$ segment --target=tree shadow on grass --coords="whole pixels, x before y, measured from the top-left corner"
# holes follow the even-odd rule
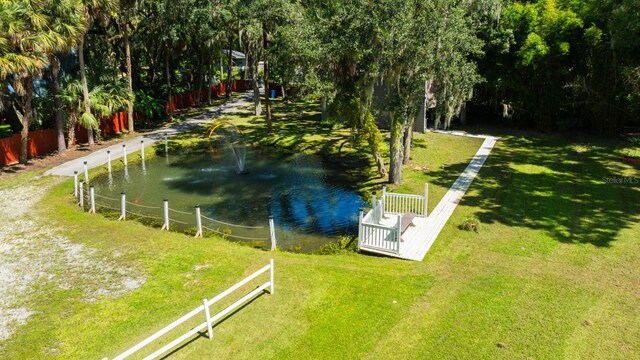
[[[511,226],[543,230],[551,237],[563,243],[586,243],[601,247],[608,247],[622,229],[627,228],[639,221],[640,213],[640,185],[622,174],[629,171],[629,166],[619,162],[608,146],[583,146],[554,138],[538,137],[516,137],[508,136],[501,139],[498,146],[493,150],[462,202],[465,205],[481,208],[475,215],[484,223],[499,223]],[[431,181],[442,186],[450,186],[451,178],[446,172],[433,174]],[[454,164],[455,169],[464,168],[468,164]],[[614,181],[608,179],[623,179]]]

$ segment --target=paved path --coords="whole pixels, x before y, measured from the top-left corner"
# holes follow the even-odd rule
[[[416,246],[409,247],[405,254],[409,259],[422,261],[459,203],[485,162],[494,146],[499,138],[490,136],[468,134],[460,132],[454,132],[434,131],[438,133],[445,133],[458,136],[463,136],[481,138],[485,140],[466,168],[429,215],[424,223],[415,236],[418,239],[404,239],[408,243],[415,243]]]
[[[419,217],[414,220],[415,226],[409,228],[402,235],[403,241],[400,245],[399,254],[367,248],[363,245],[363,250],[415,261],[422,261],[452,214],[488,157],[498,138],[490,136],[470,134],[460,132],[440,131],[433,132],[461,136],[485,139],[483,143],[466,168],[432,211],[427,218]],[[389,222],[383,225],[394,227],[397,223],[394,217]],[[394,244],[389,243],[382,247],[386,249],[392,249]],[[390,239],[384,241],[395,242],[395,239]]]
[[[252,94],[244,94],[204,113],[179,123],[174,124],[169,127],[150,132],[94,152],[86,156],[72,160],[57,166],[46,171],[43,175],[73,176],[73,172],[77,170],[80,175],[83,171],[83,164],[86,160],[88,168],[95,168],[108,162],[107,150],[111,151],[111,158],[114,160],[122,157],[123,153],[123,145],[126,145],[127,154],[140,150],[143,140],[146,147],[164,139],[164,134],[171,136],[191,129],[201,124],[207,124],[214,118],[226,113],[231,112],[239,107],[252,104]]]

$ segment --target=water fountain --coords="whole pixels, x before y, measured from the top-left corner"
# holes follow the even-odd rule
[[[226,121],[214,121],[209,131],[208,137],[210,141],[215,130],[220,128],[225,125],[229,125],[233,132],[223,134],[223,140],[227,146],[231,149],[233,155],[236,163],[237,174],[247,174],[248,172],[245,167],[246,149],[246,145],[242,141],[239,130],[233,123]]]

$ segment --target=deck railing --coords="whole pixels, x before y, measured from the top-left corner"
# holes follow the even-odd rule
[[[424,195],[403,194],[395,193],[387,193],[386,188],[383,188],[383,192],[382,199],[384,203],[384,212],[394,214],[414,213],[417,215],[426,217],[428,214],[428,184],[425,184],[424,189]]]
[[[424,195],[418,195],[391,193],[386,193],[386,187],[383,187],[383,193],[381,199],[376,199],[374,194],[372,201],[373,207],[365,215],[364,210],[360,210],[359,221],[359,226],[358,243],[359,249],[364,249],[399,255],[401,246],[402,237],[402,215],[406,213],[414,213],[418,216],[427,217],[428,211],[428,185],[424,184]],[[390,216],[398,217],[395,226],[387,226],[382,224],[382,220]]]
[[[359,247],[362,248],[364,247],[385,252],[390,252],[394,254],[400,254],[400,232],[399,228],[367,223],[361,223],[360,226]]]

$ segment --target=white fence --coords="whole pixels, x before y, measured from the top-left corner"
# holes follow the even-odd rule
[[[242,305],[256,296],[268,289],[270,294],[274,294],[274,263],[272,258],[269,264],[260,269],[213,298],[209,300],[204,299],[202,304],[193,310],[126,351],[119,355],[113,358],[113,360],[121,360],[130,356],[190,319],[202,313],[205,321],[196,326],[190,330],[144,358],[146,360],[156,359],[206,328],[209,339],[213,338],[213,325]],[[211,317],[209,308],[216,303],[249,282],[267,271],[270,271],[270,279],[247,294],[235,302]]]
[[[359,248],[368,248],[376,250],[398,254],[400,253],[400,232],[397,228],[374,224],[362,223],[360,225],[359,244]]]
[[[383,187],[383,192],[382,196],[379,200],[374,196],[372,200],[373,208],[368,212],[360,211],[359,220],[359,226],[358,243],[359,249],[366,249],[381,252],[399,255],[402,241],[402,215],[408,213],[413,213],[419,216],[427,217],[428,211],[428,184],[424,185],[424,195],[399,194],[386,192],[386,187]],[[384,225],[383,220],[389,218],[389,215],[398,218],[393,226]]]
[[[424,195],[399,194],[397,193],[386,193],[386,189],[383,188],[383,194],[382,199],[384,203],[384,212],[395,214],[414,213],[419,216],[428,216],[428,185],[425,183],[424,191]]]

